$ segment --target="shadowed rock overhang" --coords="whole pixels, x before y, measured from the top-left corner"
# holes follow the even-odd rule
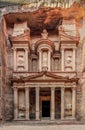
[[[31,34],[40,34],[40,33],[44,28],[48,30],[50,33],[50,31],[54,33],[56,32],[57,35],[58,31],[58,26],[61,25],[62,21],[62,15],[59,9],[58,8],[54,9],[50,8],[43,8],[41,9],[36,10],[38,11],[30,12],[22,12],[10,13],[5,15],[6,22],[9,27],[13,28],[15,22],[16,23],[20,23],[26,21],[27,21],[28,27],[30,28],[31,32]]]

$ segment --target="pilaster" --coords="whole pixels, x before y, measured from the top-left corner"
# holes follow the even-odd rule
[[[63,86],[61,89],[61,120],[65,119],[64,118],[65,108],[64,110],[65,105],[64,101],[65,103],[65,88]]]
[[[54,120],[55,118],[55,88],[53,86],[51,89],[51,120]]]
[[[75,119],[76,109],[76,88],[73,87],[72,90],[72,118]]]
[[[61,70],[64,71],[64,48],[62,48],[61,51]]]
[[[14,120],[17,120],[18,118],[18,88],[16,87],[14,87]]]
[[[39,87],[36,87],[36,120],[39,120]]]
[[[29,88],[27,87],[25,87],[25,94],[26,106],[26,120],[29,120]]]

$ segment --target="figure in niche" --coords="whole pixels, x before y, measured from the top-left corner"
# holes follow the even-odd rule
[[[24,55],[18,55],[17,60],[18,58],[17,63],[17,67],[18,71],[23,71],[25,66],[24,61]]]
[[[24,62],[24,59],[23,55],[19,55],[18,58],[18,62],[19,66],[21,63],[23,66]]]
[[[46,67],[48,64],[48,59],[47,61],[48,53],[46,52],[47,51],[43,52],[43,63],[42,61],[43,67]]]
[[[68,64],[71,65],[72,61],[72,56],[68,56],[65,61],[66,61],[67,66]]]
[[[46,51],[44,51],[42,57],[42,68],[43,70],[47,70],[48,68],[48,52]]]
[[[41,34],[43,39],[47,39],[48,37],[48,33],[46,29],[45,28]]]

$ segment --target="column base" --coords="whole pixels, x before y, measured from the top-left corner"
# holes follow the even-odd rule
[[[54,121],[56,119],[51,119],[51,121]]]
[[[36,116],[35,120],[38,121],[40,120],[39,115],[36,115]]]
[[[27,118],[26,117],[26,121],[29,121],[31,119]]]
[[[51,117],[51,120],[55,120],[55,116],[53,114]]]
[[[18,119],[17,117],[15,120],[15,118],[12,120],[17,121]]]
[[[15,119],[12,120],[16,121],[30,121],[30,119],[22,118],[19,118]]]
[[[65,118],[61,118],[61,120],[65,120]]]
[[[65,118],[61,118],[61,120],[75,120],[77,118],[71,117],[63,117]]]
[[[36,121],[40,121],[40,119],[35,119]]]

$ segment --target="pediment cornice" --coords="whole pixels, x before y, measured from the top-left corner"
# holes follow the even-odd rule
[[[39,72],[35,74],[30,75],[25,77],[22,76],[18,77],[17,76],[12,79],[12,81],[21,82],[59,82],[57,81],[62,82],[72,82],[70,81],[77,82],[78,80],[78,78],[76,77],[69,78],[68,76],[62,76],[55,74],[51,72],[49,72],[45,71],[47,72],[42,71],[44,72]]]
[[[28,41],[26,42],[30,41],[30,39],[29,32],[27,31],[23,34],[22,34],[15,36],[11,36],[9,37],[11,42],[16,42],[17,41],[22,42],[25,41],[23,42]]]

